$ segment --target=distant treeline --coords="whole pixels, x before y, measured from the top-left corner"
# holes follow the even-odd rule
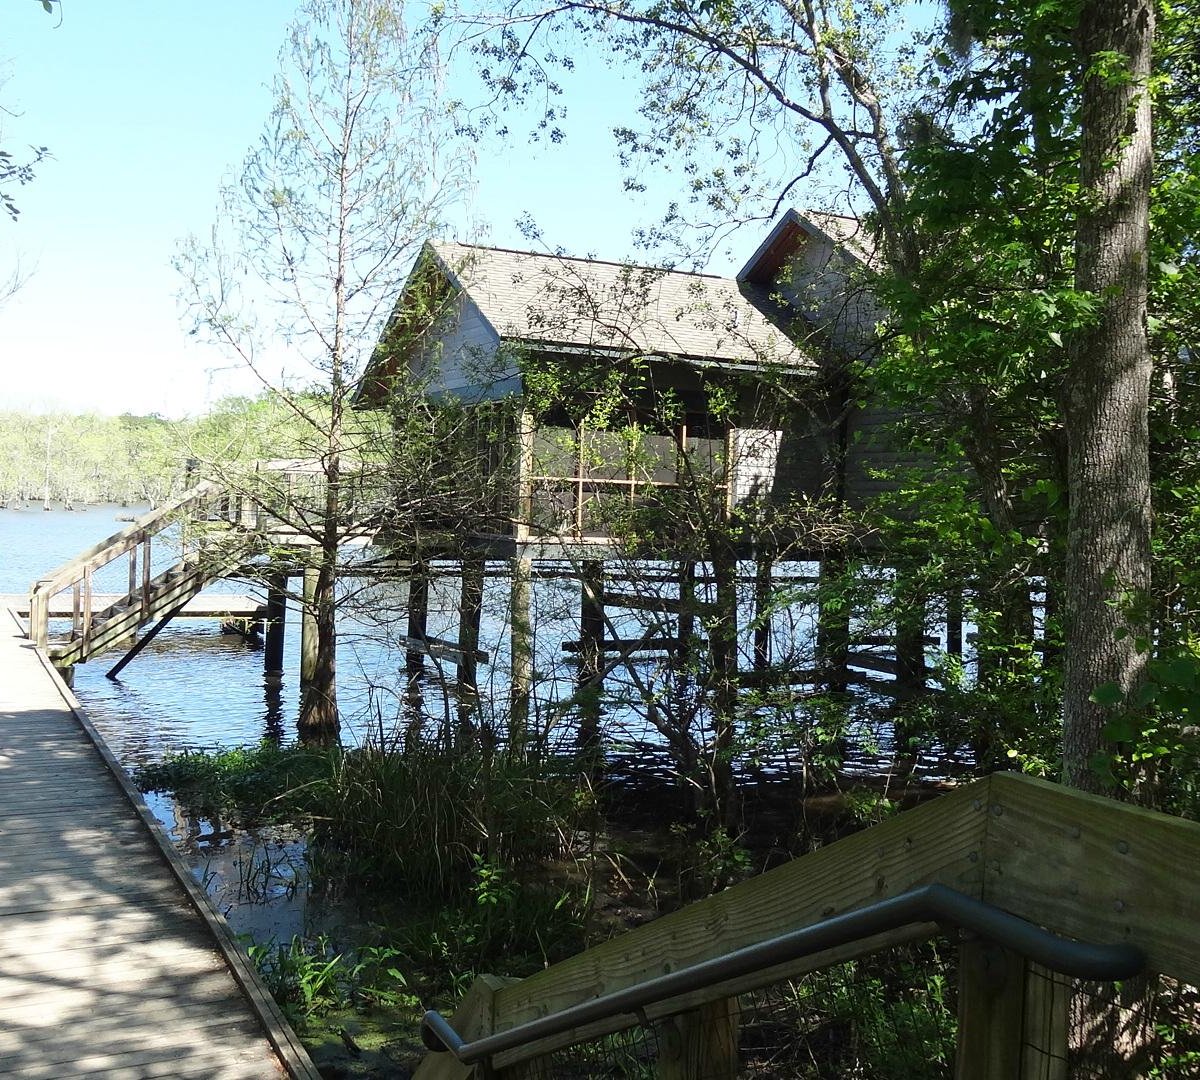
[[[26,500],[71,505],[104,502],[157,505],[182,491],[188,482],[188,462],[228,461],[285,456],[293,451],[296,439],[292,414],[277,401],[266,397],[258,399],[233,398],[222,401],[203,418],[174,421],[155,415],[34,414],[0,411],[0,504],[11,507]]]

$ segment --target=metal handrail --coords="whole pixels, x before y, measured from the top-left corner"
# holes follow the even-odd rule
[[[1139,973],[1145,965],[1145,954],[1130,944],[1102,945],[1066,939],[1018,917],[941,884],[930,884],[868,906],[595,999],[471,1042],[465,1042],[443,1016],[432,1010],[425,1014],[421,1028],[424,1045],[433,1052],[447,1051],[464,1064],[476,1063],[508,1050],[588,1024],[622,1014],[635,1014],[654,1003],[914,923],[939,922],[967,929],[1065,975],[1097,981],[1121,980]]]

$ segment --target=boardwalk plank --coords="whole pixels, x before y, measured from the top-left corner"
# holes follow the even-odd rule
[[[0,815],[0,1075],[42,1080],[66,1076],[256,1078],[287,1075],[279,1047],[293,1076],[316,1078],[316,1072],[237,953],[222,951],[213,935],[230,933],[218,916],[208,912],[174,853],[164,850],[140,800],[124,780],[69,694],[17,631],[17,624],[0,610]]]

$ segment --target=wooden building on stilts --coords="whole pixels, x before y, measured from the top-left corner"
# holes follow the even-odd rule
[[[805,583],[819,599],[822,577],[842,577],[847,560],[863,555],[868,541],[845,523],[844,510],[860,506],[884,484],[878,467],[899,461],[881,437],[888,417],[851,399],[846,361],[864,358],[877,314],[869,289],[872,243],[854,219],[787,212],[736,278],[451,243],[425,244],[359,390],[360,405],[381,407],[416,394],[453,417],[453,436],[433,445],[468,517],[454,519],[415,552],[400,530],[395,555],[419,567],[442,559],[461,560],[459,684],[473,691],[483,566],[506,560],[511,599],[510,740],[526,732],[533,670],[529,598],[540,564],[552,564],[578,581],[578,638],[562,646],[576,656],[579,738],[585,749],[599,743],[596,699],[607,673],[652,651],[668,656],[685,682],[701,649],[714,723],[706,744],[717,761],[731,736],[739,687],[764,684],[773,660],[772,614],[778,593]],[[853,644],[849,614],[841,603],[825,605],[811,627],[811,657],[792,682],[824,680],[844,687]],[[925,626],[896,626],[887,657],[860,655],[858,664],[915,685],[923,679]],[[424,586],[413,578],[409,644],[419,655],[424,634]],[[667,690],[632,674],[653,721]],[[646,615],[631,633],[630,611]]]

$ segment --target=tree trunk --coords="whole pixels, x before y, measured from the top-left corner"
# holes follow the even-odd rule
[[[336,600],[337,562],[341,520],[340,467],[340,388],[335,380],[334,412],[329,432],[330,452],[324,464],[325,500],[321,533],[321,553],[314,593],[317,640],[312,680],[304,689],[298,723],[298,734],[303,741],[332,742],[338,737],[339,721],[336,688],[336,653],[337,649]]]
[[[1111,709],[1090,699],[1097,688],[1112,683],[1126,707],[1144,678],[1146,654],[1135,641],[1147,635],[1145,612],[1149,584],[1151,515],[1148,440],[1148,405],[1151,365],[1145,326],[1149,195],[1152,169],[1151,105],[1147,86],[1154,28],[1152,0],[1085,0],[1080,14],[1080,48],[1089,70],[1082,93],[1081,210],[1076,232],[1076,286],[1097,298],[1097,318],[1072,343],[1065,407],[1069,452],[1069,514],[1066,580],[1067,643],[1064,679],[1064,779],[1069,785],[1096,790],[1104,785],[1090,765],[1104,745],[1103,730]]]
[[[316,625],[316,654],[311,681],[303,688],[300,716],[298,722],[298,734],[304,742],[331,742],[337,739],[339,725],[336,686],[336,634],[335,575],[330,564],[323,558],[317,577],[313,600]]]

